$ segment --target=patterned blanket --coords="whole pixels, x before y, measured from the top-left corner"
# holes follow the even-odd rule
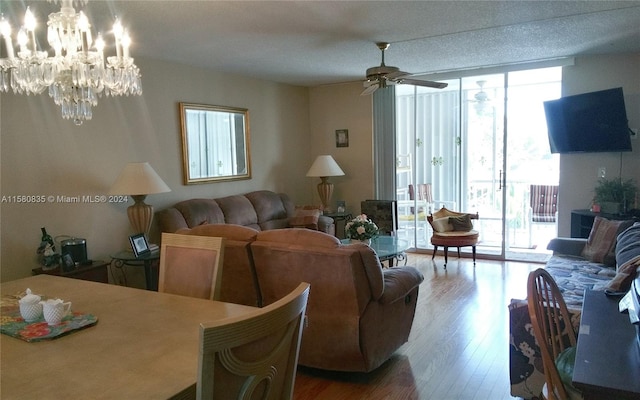
[[[540,352],[535,340],[528,312],[526,300],[513,300],[509,306],[510,314],[510,369],[511,395],[528,399],[538,396],[544,384],[544,374]],[[584,289],[602,290],[616,274],[615,268],[606,267],[602,264],[594,263],[579,257],[559,256],[553,255],[545,267],[553,277],[561,291],[572,316],[572,321],[575,331],[578,332]]]

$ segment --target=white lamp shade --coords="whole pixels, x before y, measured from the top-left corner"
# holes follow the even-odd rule
[[[317,157],[309,170],[306,175],[308,177],[319,177],[342,176],[346,174],[343,171],[333,158],[331,155],[321,155]]]
[[[110,189],[109,194],[116,195],[145,195],[159,193],[170,192],[171,190],[150,165],[147,161],[142,163],[131,163],[127,164]]]

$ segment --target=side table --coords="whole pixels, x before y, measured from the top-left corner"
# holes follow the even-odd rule
[[[90,265],[81,265],[69,271],[63,271],[61,267],[49,270],[43,270],[43,267],[33,268],[32,271],[33,275],[45,274],[71,278],[97,282],[108,283],[108,272],[107,267],[110,263],[100,260],[93,260]]]
[[[122,271],[125,285],[127,285],[125,269],[124,271],[123,266],[131,266],[144,267],[145,281],[146,290],[151,290],[158,291],[158,279],[152,272],[152,266],[158,263],[160,256],[160,250],[155,250],[147,254],[136,257],[132,251],[126,250],[111,255],[111,267],[117,268]]]
[[[335,236],[340,239],[344,238],[344,234],[345,228],[346,223],[353,218],[351,213],[347,212],[326,212],[322,214],[333,219],[335,223],[335,230],[336,228]],[[338,229],[338,222],[342,220],[342,229]],[[338,233],[341,232],[341,234]]]

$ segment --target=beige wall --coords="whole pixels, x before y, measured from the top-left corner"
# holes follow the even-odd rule
[[[0,196],[36,195],[74,196],[107,194],[111,185],[127,162],[148,161],[171,188],[173,192],[148,196],[147,202],[159,209],[184,199],[196,197],[219,197],[261,189],[287,192],[298,204],[312,201],[311,179],[304,176],[310,163],[309,122],[309,102],[308,89],[197,69],[168,63],[138,59],[143,77],[143,95],[139,97],[101,98],[91,120],[78,127],[60,117],[60,111],[46,93],[39,96],[4,94],[0,95]],[[40,227],[45,226],[52,236],[69,235],[87,239],[89,258],[109,260],[107,256],[128,246],[128,237],[131,233],[126,213],[127,204],[75,204],[52,202],[41,204],[19,204],[6,201],[0,205],[0,280],[4,281],[30,275],[37,262],[36,250],[40,241]],[[180,101],[249,108],[253,175],[250,180],[186,186],[182,184],[181,150],[178,107]]]
[[[589,209],[593,198],[593,191],[598,179],[597,174],[599,167],[605,167],[609,179],[620,176],[624,179],[633,179],[640,185],[640,139],[634,139],[632,143],[633,152],[617,153],[601,153],[560,155],[559,227],[559,236],[570,236],[571,209]],[[630,128],[640,128],[640,54],[581,57],[575,59],[575,65],[564,68],[562,90],[564,96],[618,87],[622,87],[625,97],[625,102]]]
[[[345,200],[348,211],[354,214],[360,212],[360,201],[372,198],[374,192],[373,187],[372,96],[359,96],[363,89],[361,82],[346,84],[321,86],[310,89],[310,119],[312,139],[311,146],[311,155],[312,159],[321,154],[331,154],[346,174],[341,177],[334,177],[329,180],[334,183],[333,210],[337,200]],[[341,129],[349,129],[349,147],[336,147],[335,131]],[[320,202],[315,186],[319,181],[316,177],[312,189],[315,201]]]

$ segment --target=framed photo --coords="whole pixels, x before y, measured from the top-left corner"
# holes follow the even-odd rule
[[[150,253],[150,249],[144,233],[140,233],[135,235],[130,236],[129,239],[135,258],[145,254]]]
[[[75,263],[72,258],[70,254],[63,254],[61,260],[62,271],[67,272],[74,270],[75,268]]]
[[[336,147],[349,147],[349,141],[348,130],[346,129],[335,130],[336,138]]]

